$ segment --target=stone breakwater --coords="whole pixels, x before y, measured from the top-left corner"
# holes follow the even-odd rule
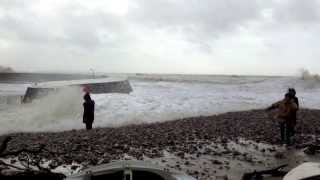
[[[64,81],[55,81],[43,83],[40,83],[34,86],[30,87],[28,87],[23,98],[22,102],[26,103],[27,102],[31,102],[33,99],[43,97],[49,95],[50,93],[62,91],[67,87],[72,87],[82,89],[87,89],[91,93],[95,94],[114,93],[124,93],[129,94],[132,90],[132,88],[128,80],[105,79],[90,79],[86,80],[82,80]]]

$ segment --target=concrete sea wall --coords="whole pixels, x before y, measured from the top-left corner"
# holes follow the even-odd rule
[[[101,82],[91,83],[80,84],[74,85],[69,85],[74,87],[74,86],[88,90],[89,92],[94,94],[111,93],[124,93],[129,94],[132,90],[132,88],[128,80],[124,80],[122,81]],[[35,86],[33,87],[28,87],[22,101],[24,103],[31,102],[33,99],[45,96],[47,95],[51,92],[53,92],[61,90],[61,89],[66,86],[52,87],[40,87]]]

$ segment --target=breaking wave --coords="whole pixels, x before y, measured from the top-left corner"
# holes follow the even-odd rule
[[[235,111],[264,108],[268,106],[272,103],[282,98],[288,87],[294,87],[297,91],[297,95],[301,101],[301,107],[306,108],[316,108],[320,109],[320,83],[316,80],[303,80],[299,77],[271,77],[267,78],[253,77],[242,77],[212,76],[206,76],[204,77],[199,77],[200,81],[191,81],[187,83],[175,82],[168,80],[159,81],[139,79],[129,81],[134,91],[129,94],[93,94],[92,97],[96,103],[94,127],[106,127],[121,126],[129,124],[134,124],[159,122],[189,117],[212,115],[226,112]],[[83,92],[78,88],[66,88],[64,90],[36,100],[29,104],[15,105],[0,105],[0,134],[15,132],[55,131],[59,131],[85,128],[82,122],[83,102],[82,96]],[[174,78],[180,79],[184,82],[190,78],[187,76],[179,76]],[[222,82],[220,83],[202,83],[205,78],[213,82]],[[5,85],[8,91],[15,91],[13,87]],[[256,80],[262,80],[258,84]],[[309,88],[310,83],[313,87]]]
[[[0,134],[11,132],[30,131],[44,131],[55,130],[53,131],[65,130],[75,128],[80,128],[81,123],[82,103],[82,97],[83,93],[80,88],[72,87],[68,87],[56,92],[52,92],[47,96],[42,98],[36,99],[30,103],[18,105],[8,105],[4,107],[2,105],[1,111],[2,111],[0,119],[2,121],[0,130]]]
[[[302,69],[301,72],[301,80],[303,80],[306,88],[312,89],[317,88],[320,84],[320,75],[318,74],[312,74],[309,70],[305,69]]]
[[[319,81],[320,83],[320,75],[318,74],[314,74],[310,73],[310,71],[306,69],[302,69],[301,72],[301,79],[304,80],[310,80]]]

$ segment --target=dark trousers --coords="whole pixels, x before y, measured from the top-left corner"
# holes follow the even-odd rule
[[[281,139],[282,142],[287,144],[291,144],[292,143],[291,141],[291,137],[294,136],[294,126],[289,123],[285,122],[281,122],[283,123],[280,123]]]
[[[86,129],[88,130],[92,129],[92,123],[88,122],[90,123],[85,123],[86,125]]]

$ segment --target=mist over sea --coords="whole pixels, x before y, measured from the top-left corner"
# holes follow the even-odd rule
[[[93,94],[92,97],[96,103],[96,114],[94,127],[112,127],[133,124],[159,122],[178,119],[187,117],[204,116],[233,111],[237,111],[264,108],[276,101],[281,99],[288,88],[293,86],[297,91],[297,95],[300,99],[302,108],[320,108],[320,83],[317,78],[249,76],[194,75],[173,75],[127,74],[110,74],[107,76],[128,78],[134,91],[129,94]],[[73,88],[69,88],[57,94],[53,94],[28,104],[20,104],[18,97],[24,94],[27,87],[34,82],[43,81],[78,79],[91,77],[91,75],[81,77],[76,75],[67,76],[59,75],[39,75],[27,77],[20,74],[20,78],[5,78],[3,75],[0,79],[0,134],[4,134],[12,132],[58,131],[76,129],[80,129],[84,127],[82,123],[82,99],[83,93],[81,89]]]

